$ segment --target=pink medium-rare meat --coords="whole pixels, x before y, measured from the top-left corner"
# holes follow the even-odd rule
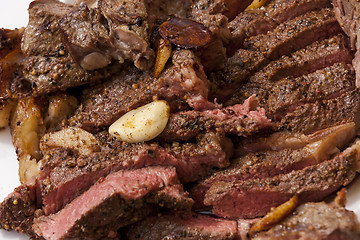
[[[175,207],[178,209],[190,210],[193,201],[185,196],[187,195],[182,191],[182,187],[178,188],[179,182],[174,168],[152,167],[142,169],[122,171],[116,172],[99,181],[88,190],[55,214],[48,216],[39,217],[34,220],[34,230],[38,235],[48,239],[81,238],[102,239],[117,231],[118,228],[128,225],[145,217],[154,210],[156,206]]]

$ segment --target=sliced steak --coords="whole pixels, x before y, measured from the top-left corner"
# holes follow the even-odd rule
[[[295,18],[289,21],[285,22],[266,34],[261,34],[257,36],[249,38],[248,40],[244,42],[244,47],[251,50],[257,50],[262,52],[266,58],[274,60],[293,51],[300,49],[315,41],[325,39],[341,32],[341,29],[336,20],[332,9],[328,8],[321,9],[323,10],[309,12],[301,16]]]
[[[12,83],[11,88],[13,95],[20,98],[26,96],[36,96],[60,90],[64,90],[70,87],[74,87],[86,84],[86,83],[99,81],[110,76],[112,70],[108,69],[102,69],[90,72],[86,71],[73,61],[73,60],[70,56],[58,57],[30,56],[23,62],[22,73],[15,78]],[[119,69],[119,66],[115,67]]]
[[[332,134],[325,136],[321,139],[298,149],[287,148],[282,150],[271,150],[259,151],[255,153],[250,153],[238,158],[233,159],[229,167],[212,175],[196,184],[190,191],[190,195],[195,201],[195,208],[206,209],[203,203],[206,193],[213,184],[219,181],[229,182],[237,180],[242,180],[272,177],[281,174],[285,174],[295,170],[300,170],[306,167],[314,165],[330,159],[352,141],[356,135],[354,124],[352,126],[348,126],[348,129],[344,127],[342,134]]]
[[[248,0],[244,1],[228,0],[210,0],[212,1],[204,0],[199,0],[201,1],[196,1],[191,7],[192,13],[193,15],[206,14],[210,15],[219,14],[219,13],[224,15],[230,20],[234,19],[239,13],[244,11],[246,8],[252,1]]]
[[[320,240],[343,239],[345,240],[360,239],[360,225],[355,214],[351,211],[346,210],[344,207],[334,204],[327,204],[323,201],[318,203],[307,203],[297,208],[293,214],[279,224],[271,228],[270,230],[260,233],[252,239],[257,240],[270,240],[275,238],[279,240],[289,240],[293,239],[306,240]]]
[[[251,79],[254,78],[259,82],[276,81],[286,77],[296,77],[301,76],[332,65],[341,62],[350,64],[353,57],[351,53],[347,48],[347,41],[343,35],[339,35],[334,37],[320,41],[318,41],[299,50],[293,53],[289,56],[283,56],[279,59],[270,63],[263,69],[251,77],[249,81],[255,81]]]
[[[175,212],[161,214],[160,216],[155,216],[149,217],[137,223],[126,228],[123,232],[127,240],[143,239],[141,240],[160,239],[198,239],[221,240],[225,240],[234,239],[237,234],[237,223],[236,221],[221,219],[199,214],[193,213],[183,216],[176,216]]]
[[[193,139],[199,134],[209,130],[222,131],[228,134],[234,134],[240,136],[248,136],[258,132],[269,128],[273,125],[266,116],[264,108],[259,108],[255,95],[246,100],[243,104],[239,104],[225,108],[202,111],[187,111],[171,114],[167,125],[163,132],[157,137],[157,140],[164,141],[185,141]]]
[[[241,181],[224,182],[220,181],[213,184],[207,193],[204,202],[207,205],[213,205],[213,213],[221,217],[236,218],[252,218],[262,216],[268,212],[271,207],[277,206],[291,198],[295,194],[299,195],[300,202],[313,201],[319,201],[342,186],[345,186],[351,182],[356,175],[354,165],[356,160],[357,150],[350,149],[341,153],[331,160],[296,171],[274,177]]]
[[[125,59],[129,59],[133,61],[136,67],[143,70],[148,69],[153,65],[155,53],[150,47],[149,37],[150,35],[148,18],[150,18],[145,0],[133,0],[127,1],[115,0],[99,0],[99,8],[108,21],[110,29],[111,36],[115,39],[114,43],[116,47],[116,51],[112,54],[122,63]]]
[[[0,216],[1,220],[0,227],[8,231],[12,231],[13,230],[18,232],[24,234],[31,236],[35,236],[32,230],[32,226],[35,212],[36,211],[35,190],[35,186],[32,182],[28,184],[25,184],[18,187],[10,194],[7,196],[0,206]]]
[[[305,104],[298,107],[292,112],[284,116],[280,122],[279,129],[285,129],[296,132],[307,134],[336,125],[352,122],[356,124],[357,130],[359,126],[360,108],[360,93],[357,89],[350,92],[345,93],[336,98],[328,100],[321,100],[311,103]]]
[[[235,51],[241,47],[245,39],[254,36],[261,34],[265,34],[273,29],[277,27],[277,25],[311,11],[321,10],[322,8],[331,7],[331,1],[327,0],[293,0],[289,1],[279,0],[271,0],[263,7],[246,11],[237,15],[235,19],[229,22],[229,28],[231,32],[231,38],[227,48],[230,57]]]
[[[107,66],[111,61],[112,55],[117,51],[110,36],[110,30],[107,21],[98,8],[90,9],[84,4],[77,9],[63,16],[59,23],[61,30],[64,35],[64,42],[72,57],[79,65],[88,70],[93,70]]]
[[[212,85],[212,91],[211,96],[222,101],[230,97],[241,84],[251,75],[265,66],[270,62],[299,49],[303,48],[311,43],[325,39],[340,33],[341,29],[338,24],[331,9],[327,8],[318,11],[309,12],[303,15],[279,25],[273,31],[253,37],[249,38],[245,46],[249,49],[240,49],[225,63],[225,67],[223,71],[213,73],[209,78]]]
[[[318,141],[325,138],[331,138],[335,139],[340,143],[349,136],[352,136],[357,130],[357,124],[353,122],[348,123],[331,127],[317,131],[311,134],[305,134],[297,132],[292,132],[285,130],[273,133],[269,135],[265,136],[255,136],[251,138],[246,138],[238,139],[235,144],[234,155],[235,157],[239,157],[243,156],[248,153],[255,153],[260,151],[271,150],[280,150],[288,148],[294,149],[298,149],[303,147],[307,145]]]
[[[279,87],[287,83],[273,83],[275,81],[285,78],[291,78],[282,80],[285,81],[294,82],[298,79],[290,79],[293,78],[308,74],[320,69],[328,67],[336,63],[344,62],[345,63],[351,63],[352,55],[347,49],[346,41],[342,35],[339,35],[334,37],[320,41],[314,42],[313,44],[309,45],[304,48],[292,53],[288,56],[283,56],[279,59],[271,62],[263,69],[259,71],[249,78],[231,97],[225,104],[228,106],[243,102],[249,95],[256,94],[259,99],[261,105],[267,106],[268,96],[269,92],[273,91],[277,91],[278,86],[273,85],[279,84]],[[349,71],[349,66],[344,66],[344,71]],[[340,70],[327,69],[325,71],[338,71]],[[304,79],[299,78],[300,83],[304,81]]]
[[[168,68],[161,74],[159,78],[153,78],[151,72],[142,72],[135,68],[127,66],[127,70],[123,71],[109,80],[93,87],[85,91],[82,98],[82,106],[70,121],[71,125],[79,126],[87,130],[92,132],[100,130],[110,125],[129,110],[137,108],[150,102],[155,98],[167,100],[171,107],[171,111],[177,111],[183,109],[188,105],[198,110],[213,108],[215,105],[207,101],[208,87],[208,81],[199,60],[195,57],[194,53],[189,50],[181,50],[174,53],[173,60],[173,65]]]
[[[355,75],[353,69],[348,65],[340,63],[315,72],[295,79],[285,78],[275,83],[272,88],[266,101],[267,107],[266,107],[268,114],[272,119],[279,120],[288,113],[295,109],[300,105],[317,101],[318,100],[327,100],[334,99],[355,89]]]
[[[229,165],[229,159],[232,153],[231,142],[229,140],[211,133],[206,134],[195,143],[186,143],[182,144],[176,143],[162,147],[155,143],[128,144],[102,133],[100,137],[102,142],[106,146],[102,152],[95,152],[87,156],[74,156],[63,150],[56,150],[42,160],[42,164],[43,168],[38,178],[38,198],[39,204],[42,203],[45,214],[54,213],[59,210],[69,202],[86,190],[100,178],[105,176],[112,172],[122,169],[132,169],[155,165],[170,166],[175,166],[182,182],[187,182],[194,181],[206,175],[214,168],[223,168]]]
[[[43,56],[58,56],[60,52],[65,50],[64,45],[62,42],[62,34],[59,27],[58,23],[61,18],[66,14],[73,10],[73,6],[65,4],[59,1],[55,0],[38,0],[32,2],[29,6],[29,22],[25,30],[21,46],[23,53],[28,56],[38,55]]]
[[[175,168],[151,167],[142,169],[114,172],[94,185],[86,192],[70,203],[57,213],[53,215],[40,217],[35,219],[33,228],[38,235],[48,239],[80,238],[97,239],[102,239],[115,234],[118,229],[142,219],[155,210],[156,207],[163,206],[180,210],[190,210],[193,201],[187,197],[178,181]]]

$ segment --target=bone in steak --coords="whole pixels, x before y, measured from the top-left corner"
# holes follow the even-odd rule
[[[151,167],[141,169],[116,172],[99,181],[88,190],[55,214],[48,216],[44,216],[34,219],[34,230],[38,235],[48,239],[81,238],[101,239],[116,234],[117,229],[135,222],[145,217],[154,211],[157,206],[163,206],[180,210],[189,210],[192,205],[192,200],[187,197],[177,179],[175,168]]]
[[[299,195],[300,202],[315,201],[319,201],[342,186],[345,186],[351,182],[356,175],[354,167],[357,151],[350,149],[339,154],[331,160],[296,171],[268,178],[244,180],[237,180],[229,182],[224,182],[220,181],[213,184],[207,193],[204,201],[205,205],[213,206],[213,213],[221,217],[234,218],[253,218],[262,216],[268,212],[271,207],[277,206],[291,198],[295,194]]]

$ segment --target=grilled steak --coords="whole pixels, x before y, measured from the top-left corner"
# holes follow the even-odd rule
[[[274,177],[241,181],[224,182],[220,181],[213,184],[207,193],[204,202],[207,205],[213,205],[213,213],[219,216],[231,218],[252,218],[262,216],[269,211],[271,207],[277,206],[291,198],[293,195],[298,194],[301,202],[312,201],[319,201],[342,186],[345,186],[353,180],[356,174],[354,167],[357,150],[350,149],[343,152],[331,160],[319,164],[314,166],[310,166],[298,171],[293,171],[287,174],[279,175]]]
[[[210,130],[223,131],[227,134],[234,134],[240,136],[248,136],[258,132],[269,128],[273,125],[266,116],[264,109],[258,108],[258,104],[254,96],[252,96],[246,100],[243,104],[239,104],[225,108],[203,111],[188,111],[175,113],[171,115],[167,125],[163,132],[157,137],[158,140],[165,141],[182,141],[191,140],[201,133]]]
[[[14,230],[20,233],[26,234],[30,236],[35,236],[32,230],[32,226],[35,212],[36,208],[35,193],[35,187],[34,183],[30,183],[26,185],[25,184],[18,187],[1,203],[0,208],[0,217],[2,220],[0,225],[1,229],[10,230]]]
[[[295,239],[300,240],[318,240],[343,239],[345,240],[360,239],[360,226],[356,216],[353,212],[347,210],[343,207],[333,203],[331,204],[327,204],[323,202],[317,203],[307,203],[297,208],[293,214],[279,224],[276,225],[266,232],[260,233],[252,239],[257,240],[269,240],[275,238],[279,240],[291,240]]]
[[[250,38],[244,42],[244,47],[251,50],[257,50],[262,51],[266,58],[274,60],[292,51],[300,49],[313,42],[327,38],[335,34],[340,33],[341,29],[336,20],[332,9],[328,8],[317,11],[309,12],[303,15],[281,24],[272,31],[268,32],[267,34],[263,34]]]
[[[99,7],[104,15],[108,20],[111,33],[115,40],[116,52],[116,58],[121,62],[126,59],[130,59],[134,62],[135,66],[143,70],[148,69],[152,66],[154,58],[154,53],[149,44],[148,18],[149,18],[146,6],[146,1],[142,0],[123,1],[117,0],[116,1],[110,0],[99,0]]]
[[[311,134],[306,135],[302,133],[296,132],[292,132],[285,130],[273,133],[267,136],[255,136],[251,138],[247,138],[240,139],[235,143],[235,147],[234,156],[239,157],[244,155],[248,153],[255,153],[260,151],[269,150],[277,150],[277,151],[288,148],[294,149],[298,149],[327,137],[338,139],[340,142],[347,138],[347,136],[352,135],[357,131],[356,124],[357,123],[351,122],[349,123],[335,126],[317,131]]]
[[[342,34],[331,38],[316,42],[300,50],[293,53],[289,56],[283,56],[279,59],[270,63],[262,70],[258,72],[253,76],[251,77],[249,81],[255,81],[251,78],[255,78],[257,82],[276,81],[286,77],[298,77],[332,65],[335,63],[351,63],[352,55],[347,48],[346,40]]]
[[[270,62],[266,67],[249,78],[231,97],[226,103],[226,105],[232,105],[243,102],[249,95],[256,94],[261,104],[265,106],[271,105],[267,103],[268,93],[273,91],[277,91],[278,87],[284,85],[287,81],[301,83],[302,81],[308,82],[308,80],[302,79],[290,79],[293,78],[308,74],[320,69],[328,67],[336,63],[344,62],[345,63],[351,63],[352,55],[346,48],[346,41],[342,35],[339,35],[331,38],[316,42],[304,48],[290,54],[290,56],[283,56],[278,60]],[[344,74],[349,73],[350,76],[344,76],[333,73],[341,78],[334,77],[334,81],[342,81],[342,77],[348,79],[353,75],[349,67],[343,64]],[[289,79],[284,79],[282,83],[275,83],[273,82],[283,78],[291,78]],[[332,71],[339,72],[340,70],[335,70],[331,69],[325,69],[325,71]],[[284,87],[282,88],[289,88],[293,89],[295,87]],[[301,88],[298,84],[294,83],[294,86],[298,85]]]
[[[173,168],[150,167],[141,169],[115,172],[100,181],[57,213],[53,215],[40,217],[34,220],[34,230],[38,235],[48,239],[81,238],[101,239],[114,235],[119,228],[128,225],[141,219],[152,213],[157,205],[172,208],[187,210],[191,208],[192,200],[187,198],[178,182],[175,169]]]
[[[289,54],[293,51],[298,50],[314,42],[328,38],[336,34],[340,33],[341,29],[338,25],[333,13],[331,9],[326,8],[319,11],[309,12],[303,15],[281,24],[272,31],[270,31],[266,34],[262,34],[248,39],[244,46],[248,49],[239,49],[227,62],[223,71],[214,73],[210,78],[212,86],[212,97],[223,100],[232,95],[235,91],[250,75],[259,70],[271,61],[279,58],[283,55]]]
[[[110,36],[110,31],[107,21],[101,13],[99,9],[90,9],[84,4],[77,9],[63,16],[59,22],[61,30],[64,35],[64,42],[72,57],[79,65],[88,70],[91,70],[107,66],[111,62],[112,54],[117,51]]]
[[[360,94],[357,89],[350,92],[348,92],[336,98],[328,100],[320,100],[315,102],[302,105],[298,107],[292,112],[283,117],[279,126],[279,129],[287,129],[291,131],[304,133],[305,134],[309,134],[319,130],[333,126],[351,122],[355,123],[358,130],[360,107]]]
[[[227,45],[227,49],[230,56],[238,49],[241,47],[245,39],[254,36],[261,34],[265,34],[273,29],[277,27],[277,25],[311,11],[321,10],[323,8],[330,7],[331,5],[329,0],[301,0],[303,1],[295,0],[290,1],[278,0],[271,0],[264,7],[250,10],[243,12],[236,16],[236,18],[229,23],[229,28],[231,32],[231,38],[229,44]]]
[[[70,125],[76,125],[93,132],[108,126],[128,111],[146,104],[152,101],[155,96],[160,99],[167,100],[171,107],[171,111],[175,111],[186,108],[187,104],[198,110],[213,108],[215,105],[207,101],[208,87],[208,81],[199,61],[191,51],[187,50],[182,50],[174,53],[173,60],[173,65],[163,72],[159,78],[153,78],[151,72],[142,72],[133,67],[129,67],[118,75],[107,81],[87,90],[83,95],[82,106],[70,121]]]
[[[229,182],[237,180],[242,180],[272,177],[281,174],[288,173],[295,170],[299,170],[309,166],[315,165],[322,162],[330,159],[335,154],[337,154],[355,138],[355,129],[353,124],[352,126],[344,127],[341,134],[331,134],[324,137],[299,149],[294,149],[288,148],[281,150],[272,150],[258,151],[255,153],[250,153],[244,156],[232,160],[230,166],[224,170],[216,172],[216,173],[196,184],[190,191],[190,195],[195,201],[195,208],[207,208],[203,205],[203,201],[208,190],[213,184],[219,181]]]
[[[234,239],[237,234],[237,225],[236,221],[214,218],[209,216],[192,213],[185,216],[176,216],[176,213],[170,212],[171,213],[166,213],[159,216],[155,216],[149,217],[142,221],[130,226],[123,231],[125,236],[129,240],[140,239],[144,240],[157,239],[194,239],[225,240]]]
[[[72,200],[86,190],[100,178],[105,176],[112,172],[122,169],[131,169],[154,165],[171,166],[175,166],[182,182],[187,182],[194,181],[208,174],[209,171],[214,168],[223,168],[229,166],[229,158],[232,152],[230,141],[211,133],[206,134],[195,143],[186,143],[182,144],[176,143],[162,147],[155,143],[129,144],[120,141],[108,136],[108,134],[102,133],[100,137],[104,145],[102,152],[96,152],[87,156],[74,156],[66,151],[57,149],[47,157],[42,160],[42,164],[43,168],[38,178],[37,182],[39,186],[38,198],[39,204],[42,203],[45,214],[55,213]]]
[[[62,35],[59,28],[58,23],[61,18],[66,14],[73,10],[73,7],[56,0],[38,0],[31,3],[28,10],[29,12],[29,23],[25,30],[21,46],[23,53],[28,56],[36,55],[45,56],[56,56],[63,55],[59,53],[65,50],[64,45],[62,42]]]

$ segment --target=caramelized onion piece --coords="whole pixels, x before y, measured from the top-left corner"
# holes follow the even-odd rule
[[[166,63],[170,57],[172,52],[172,50],[170,42],[166,39],[164,39],[160,38],[159,41],[157,52],[156,60],[155,63],[154,76],[157,77],[158,77],[163,70],[166,64]]]
[[[160,25],[159,29],[159,33],[161,37],[168,40],[173,44],[179,47],[186,48],[186,49],[190,48],[199,47],[203,46],[210,42],[212,37],[210,31],[203,25],[191,20],[174,17]]]
[[[298,205],[298,196],[296,195],[291,198],[291,199],[277,207],[273,209],[251,227],[248,233],[251,236],[260,231],[266,230],[270,228],[282,220],[286,217],[291,214]]]

